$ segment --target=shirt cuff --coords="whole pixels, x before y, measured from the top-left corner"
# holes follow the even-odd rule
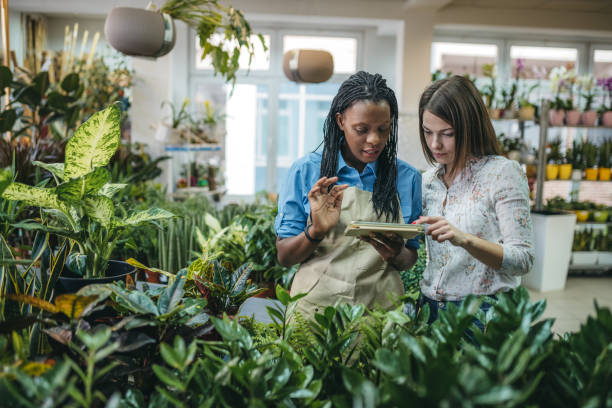
[[[419,239],[418,238],[414,238],[406,241],[405,246],[406,248],[413,249],[419,249],[420,247]]]

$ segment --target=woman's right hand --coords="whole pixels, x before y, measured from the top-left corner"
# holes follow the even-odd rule
[[[313,186],[308,195],[310,206],[310,212],[312,227],[310,227],[309,234],[314,238],[318,239],[322,238],[338,223],[340,214],[343,195],[343,190],[348,189],[348,184],[334,186],[330,189],[331,185],[338,181],[338,177],[321,177]]]

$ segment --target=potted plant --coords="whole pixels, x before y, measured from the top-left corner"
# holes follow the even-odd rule
[[[561,159],[560,148],[561,143],[560,139],[554,139],[547,147],[548,149],[546,171],[546,176],[548,180],[553,180],[557,178],[559,173],[559,163]]]
[[[573,152],[571,148],[568,148],[565,153],[562,157],[562,161],[559,167],[559,179],[564,180],[569,180],[572,174],[573,169],[572,158]]]
[[[583,151],[585,167],[585,179],[591,181],[597,180],[598,176],[598,169],[595,167],[597,162],[597,155],[598,151],[597,146],[589,142],[584,142],[582,148],[583,146]]]
[[[496,79],[497,75],[496,68],[495,64],[483,64],[482,68],[483,76],[490,79],[490,84],[485,85],[480,92],[485,99],[485,104],[487,108],[489,115],[491,119],[499,119],[500,115],[500,110],[495,108],[496,84]]]
[[[576,140],[574,140],[572,149],[568,149],[567,157],[572,164],[572,170],[571,179],[577,181],[582,180],[583,174],[585,167],[583,151],[583,145]]]
[[[610,163],[611,159],[612,149],[612,140],[608,139],[601,144],[599,151],[599,180],[604,181],[610,181],[611,175]]]
[[[607,222],[609,215],[609,207],[605,205],[601,204],[595,204],[592,212],[593,218],[594,221],[604,223],[602,222]]]
[[[578,94],[584,98],[584,104],[583,111],[580,117],[580,124],[587,126],[595,126],[597,121],[598,116],[597,111],[592,109],[592,106],[594,98],[593,86],[594,84],[594,78],[591,74],[579,77],[578,81],[579,85],[579,89],[581,89],[585,92],[581,94],[579,90]]]
[[[568,96],[565,102],[565,121],[566,125],[570,126],[574,126],[578,125],[580,118],[580,112],[574,102],[574,85],[576,84],[577,78],[575,69],[573,67],[566,70],[563,79],[566,89],[568,93]]]
[[[519,98],[519,110],[518,114],[520,120],[533,120],[536,112],[536,105],[530,102],[530,96],[531,92],[539,86],[538,82],[527,89]]]
[[[604,126],[612,127],[612,76],[607,78],[602,78],[598,80],[598,85],[602,87],[604,94],[603,101],[602,105],[600,109],[601,117],[601,124]]]
[[[190,102],[189,98],[185,98],[182,103],[179,109],[176,109],[173,103],[169,101],[163,101],[160,108],[169,107],[170,115],[160,122],[156,136],[155,136],[158,141],[170,144],[180,144],[187,141],[187,132],[186,125],[190,118],[188,111],[186,109]]]
[[[560,98],[561,93],[566,87],[564,77],[567,69],[562,65],[561,67],[556,67],[551,70],[549,77],[551,89],[556,98],[550,102],[549,119],[549,124],[552,126],[562,126],[565,118],[565,102]]]
[[[120,111],[115,104],[95,114],[78,128],[73,136],[67,143],[64,163],[35,163],[50,172],[57,183],[56,187],[36,187],[14,182],[4,190],[2,197],[9,200],[20,201],[27,205],[41,208],[41,219],[21,222],[18,226],[26,230],[37,230],[68,238],[74,243],[74,248],[66,262],[67,269],[74,275],[89,279],[106,277],[115,273],[114,268],[133,270],[120,263],[109,262],[109,258],[123,230],[146,222],[172,217],[172,213],[156,208],[151,208],[121,217],[116,217],[113,195],[125,187],[125,184],[109,184],[111,176],[105,167],[119,146],[120,138]]]

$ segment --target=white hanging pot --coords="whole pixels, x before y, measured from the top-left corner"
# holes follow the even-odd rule
[[[334,68],[333,57],[329,52],[322,50],[294,49],[286,52],[283,57],[283,70],[287,78],[292,81],[300,83],[320,83],[326,81],[332,76]]]
[[[176,30],[172,18],[166,14],[137,8],[125,7],[116,7],[111,10],[106,19],[104,31],[107,41],[117,50],[127,55],[157,58],[166,54],[173,48],[176,40]]]

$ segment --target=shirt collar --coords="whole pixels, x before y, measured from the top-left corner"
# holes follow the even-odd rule
[[[338,175],[342,169],[346,167],[354,170],[357,171],[357,170],[348,165],[345,161],[342,154],[341,149],[339,149],[338,154]],[[361,174],[365,174],[368,169],[375,175],[377,174],[377,169],[378,165],[377,161],[371,163],[367,163],[366,166]]]

